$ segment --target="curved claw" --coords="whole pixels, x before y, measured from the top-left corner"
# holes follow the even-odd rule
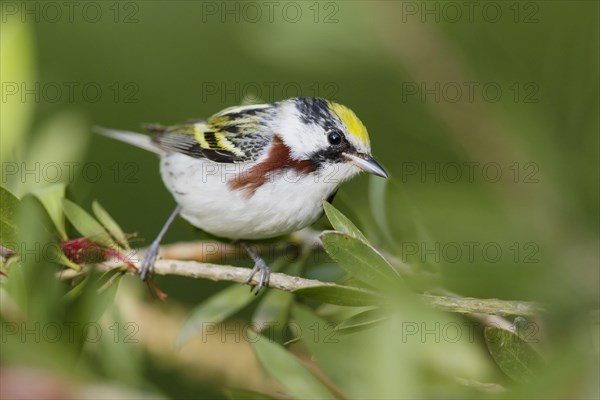
[[[263,287],[267,287],[269,282],[270,274],[270,270],[266,264],[263,260],[257,260],[255,264],[248,277],[245,283],[251,285],[251,292],[256,289],[255,295],[257,295]],[[254,276],[259,270],[260,272],[259,281],[257,285],[254,285],[251,283]]]
[[[158,257],[159,249],[159,244],[153,243],[148,249],[144,256],[139,269],[140,278],[145,282],[149,276],[153,274],[154,265]]]

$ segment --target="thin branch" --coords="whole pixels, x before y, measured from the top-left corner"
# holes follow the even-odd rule
[[[167,260],[158,260],[155,264],[154,269],[154,273],[160,275],[174,275],[213,280],[214,281],[227,281],[239,283],[245,283],[249,273],[249,269],[224,265],[205,263],[201,263],[193,261]],[[318,286],[340,286],[333,283],[329,283],[287,275],[282,273],[271,273],[269,281],[268,287],[290,292],[297,289]],[[254,276],[253,283],[258,285],[258,276]]]
[[[428,294],[424,294],[420,296],[424,302],[438,309],[446,311],[464,314],[489,314],[501,316],[534,316],[544,312],[543,308],[534,302],[511,301],[496,299],[481,299],[448,295],[443,296]],[[168,260],[158,260],[154,267],[154,273],[158,275],[170,275],[204,279],[215,281],[226,281],[240,283],[245,283],[249,272],[248,268],[244,268],[208,263],[202,263],[194,261]],[[289,292],[293,292],[298,289],[318,286],[345,287],[334,283],[302,278],[279,273],[272,273],[267,287]],[[60,278],[67,279],[85,272],[63,271]],[[116,263],[100,265],[100,269],[123,268]],[[252,283],[258,283],[256,276]]]

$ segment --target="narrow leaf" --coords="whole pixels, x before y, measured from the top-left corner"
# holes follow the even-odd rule
[[[119,248],[111,238],[102,225],[82,208],[76,204],[66,199],[63,199],[63,207],[64,213],[69,221],[70,221],[78,232],[89,239],[106,247],[114,249]]]
[[[57,253],[57,257],[56,261],[60,264],[75,270],[77,271],[81,271],[81,266],[75,263],[68,259],[66,255],[61,251],[62,252]]]
[[[10,247],[11,243],[14,246],[17,242],[17,223],[18,213],[21,203],[12,193],[0,186],[0,244]]]
[[[270,338],[283,343],[283,333],[288,320],[290,306],[294,296],[288,292],[277,290],[268,290],[262,297],[253,315],[252,320],[259,332],[266,330],[274,335]],[[306,261],[306,253],[293,263],[285,268],[287,274],[295,276],[299,274]],[[284,266],[287,261],[287,257],[282,256],[271,264],[271,271],[277,271]]]
[[[274,327],[276,337],[280,336],[279,334],[283,329],[287,321],[289,310],[293,297],[291,293],[278,290],[269,290],[263,297],[253,314],[252,321],[259,332],[272,330]]]
[[[276,400],[277,398],[264,393],[261,393],[245,389],[235,388],[225,388],[224,393],[228,399],[235,400]]]
[[[326,201],[323,201],[323,206],[328,219],[336,231],[342,233],[346,233],[356,238],[361,240],[366,243],[369,243],[365,236],[362,233],[349,219],[333,206],[333,205]]]
[[[32,193],[40,202],[45,209],[53,223],[62,240],[66,240],[68,237],[66,233],[63,210],[63,201],[65,194],[65,189],[66,187],[64,183],[59,183],[31,191]]]
[[[118,224],[110,215],[100,204],[98,201],[94,201],[92,205],[92,209],[96,217],[105,228],[109,231],[111,235],[119,241],[126,249],[130,249],[127,239],[124,233]]]
[[[348,319],[341,322],[337,327],[337,331],[341,333],[351,333],[355,332],[359,330],[368,328],[386,319],[387,315],[380,309],[370,309],[356,314]]]
[[[70,318],[81,321],[95,322],[101,318],[114,302],[120,280],[124,275],[124,271],[119,269],[112,269],[103,273],[93,270],[79,283],[63,296],[68,302],[68,306],[66,318]]]
[[[28,148],[31,140],[30,131],[37,105],[35,101],[23,101],[21,96],[7,96],[9,84],[29,86],[35,84],[36,76],[35,46],[36,40],[34,27],[30,24],[25,23],[20,17],[18,12],[5,12],[4,3],[2,3],[2,24],[0,38],[0,66],[3,96],[2,103],[2,115],[0,119],[1,142],[0,149],[0,160],[4,163],[19,160],[20,149]],[[7,184],[12,189],[19,189],[22,184],[19,174],[9,175],[3,175],[3,184]]]
[[[390,244],[395,245],[396,242],[393,237],[388,221],[389,219],[386,214],[386,191],[389,180],[379,179],[371,175],[369,182],[369,200],[371,212],[378,227],[383,233],[385,238]]]
[[[508,330],[493,326],[487,326],[484,330],[484,335],[487,346],[490,353],[502,371],[513,380],[520,383],[528,383],[534,378],[536,369],[542,364],[542,358],[532,346],[516,334]]]
[[[363,289],[344,286],[333,286],[324,285],[320,286],[313,286],[294,290],[293,293],[297,294],[326,303],[347,306],[368,306],[380,303],[382,299],[374,293]]]
[[[95,292],[97,293],[93,302],[88,309],[89,314],[88,317],[93,321],[98,320],[113,303],[121,279],[124,275],[124,271],[118,269],[115,269],[104,272],[98,279],[94,285]]]
[[[82,295],[85,289],[89,283],[92,278],[92,274],[88,274],[84,276],[82,280],[78,282],[66,293],[65,292],[64,298],[70,301],[74,301],[77,297]]]
[[[343,234],[336,232],[325,232],[321,234],[321,240],[326,251],[339,265],[343,269],[348,273],[358,279],[374,287],[388,287],[395,282],[400,281],[400,277],[396,270],[371,246],[347,234]]]
[[[68,183],[77,177],[76,171],[80,168],[83,157],[86,151],[87,144],[91,136],[88,122],[82,113],[72,110],[67,110],[54,113],[48,118],[42,121],[35,135],[27,140],[27,151],[24,165],[30,166],[41,165],[43,171],[47,166],[51,174],[55,169],[51,166],[57,166],[58,169],[56,175],[51,175],[52,182],[64,182]],[[28,193],[37,188],[45,187],[48,183],[46,179],[27,179],[21,184]]]
[[[326,399],[334,397],[328,389],[293,355],[280,345],[269,340],[268,338],[259,336],[252,344],[256,355],[260,363],[269,375],[276,379],[283,386],[287,393],[297,399]]]
[[[181,346],[194,335],[199,333],[209,325],[213,325],[218,324],[241,309],[254,300],[256,296],[252,295],[248,287],[244,285],[234,285],[219,292],[202,303],[195,308],[181,330],[177,339],[177,345]]]

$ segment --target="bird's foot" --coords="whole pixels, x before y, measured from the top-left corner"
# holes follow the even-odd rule
[[[255,295],[257,295],[263,287],[267,287],[269,282],[270,274],[270,270],[266,263],[261,259],[259,258],[255,260],[255,264],[248,277],[245,283],[251,286],[251,293],[256,288]],[[252,280],[258,271],[260,273],[259,277],[259,281],[257,285],[253,284]]]
[[[141,263],[139,269],[140,278],[145,282],[153,273],[154,269],[154,265],[158,257],[160,243],[155,241],[151,245],[147,250]]]

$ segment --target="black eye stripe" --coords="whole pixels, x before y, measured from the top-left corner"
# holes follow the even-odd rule
[[[309,156],[309,158],[317,168],[321,168],[321,166],[328,163],[332,163],[345,162],[346,160],[343,155],[345,152],[352,153],[357,152],[350,143],[344,140],[338,145],[331,145],[327,147],[317,151]]]

